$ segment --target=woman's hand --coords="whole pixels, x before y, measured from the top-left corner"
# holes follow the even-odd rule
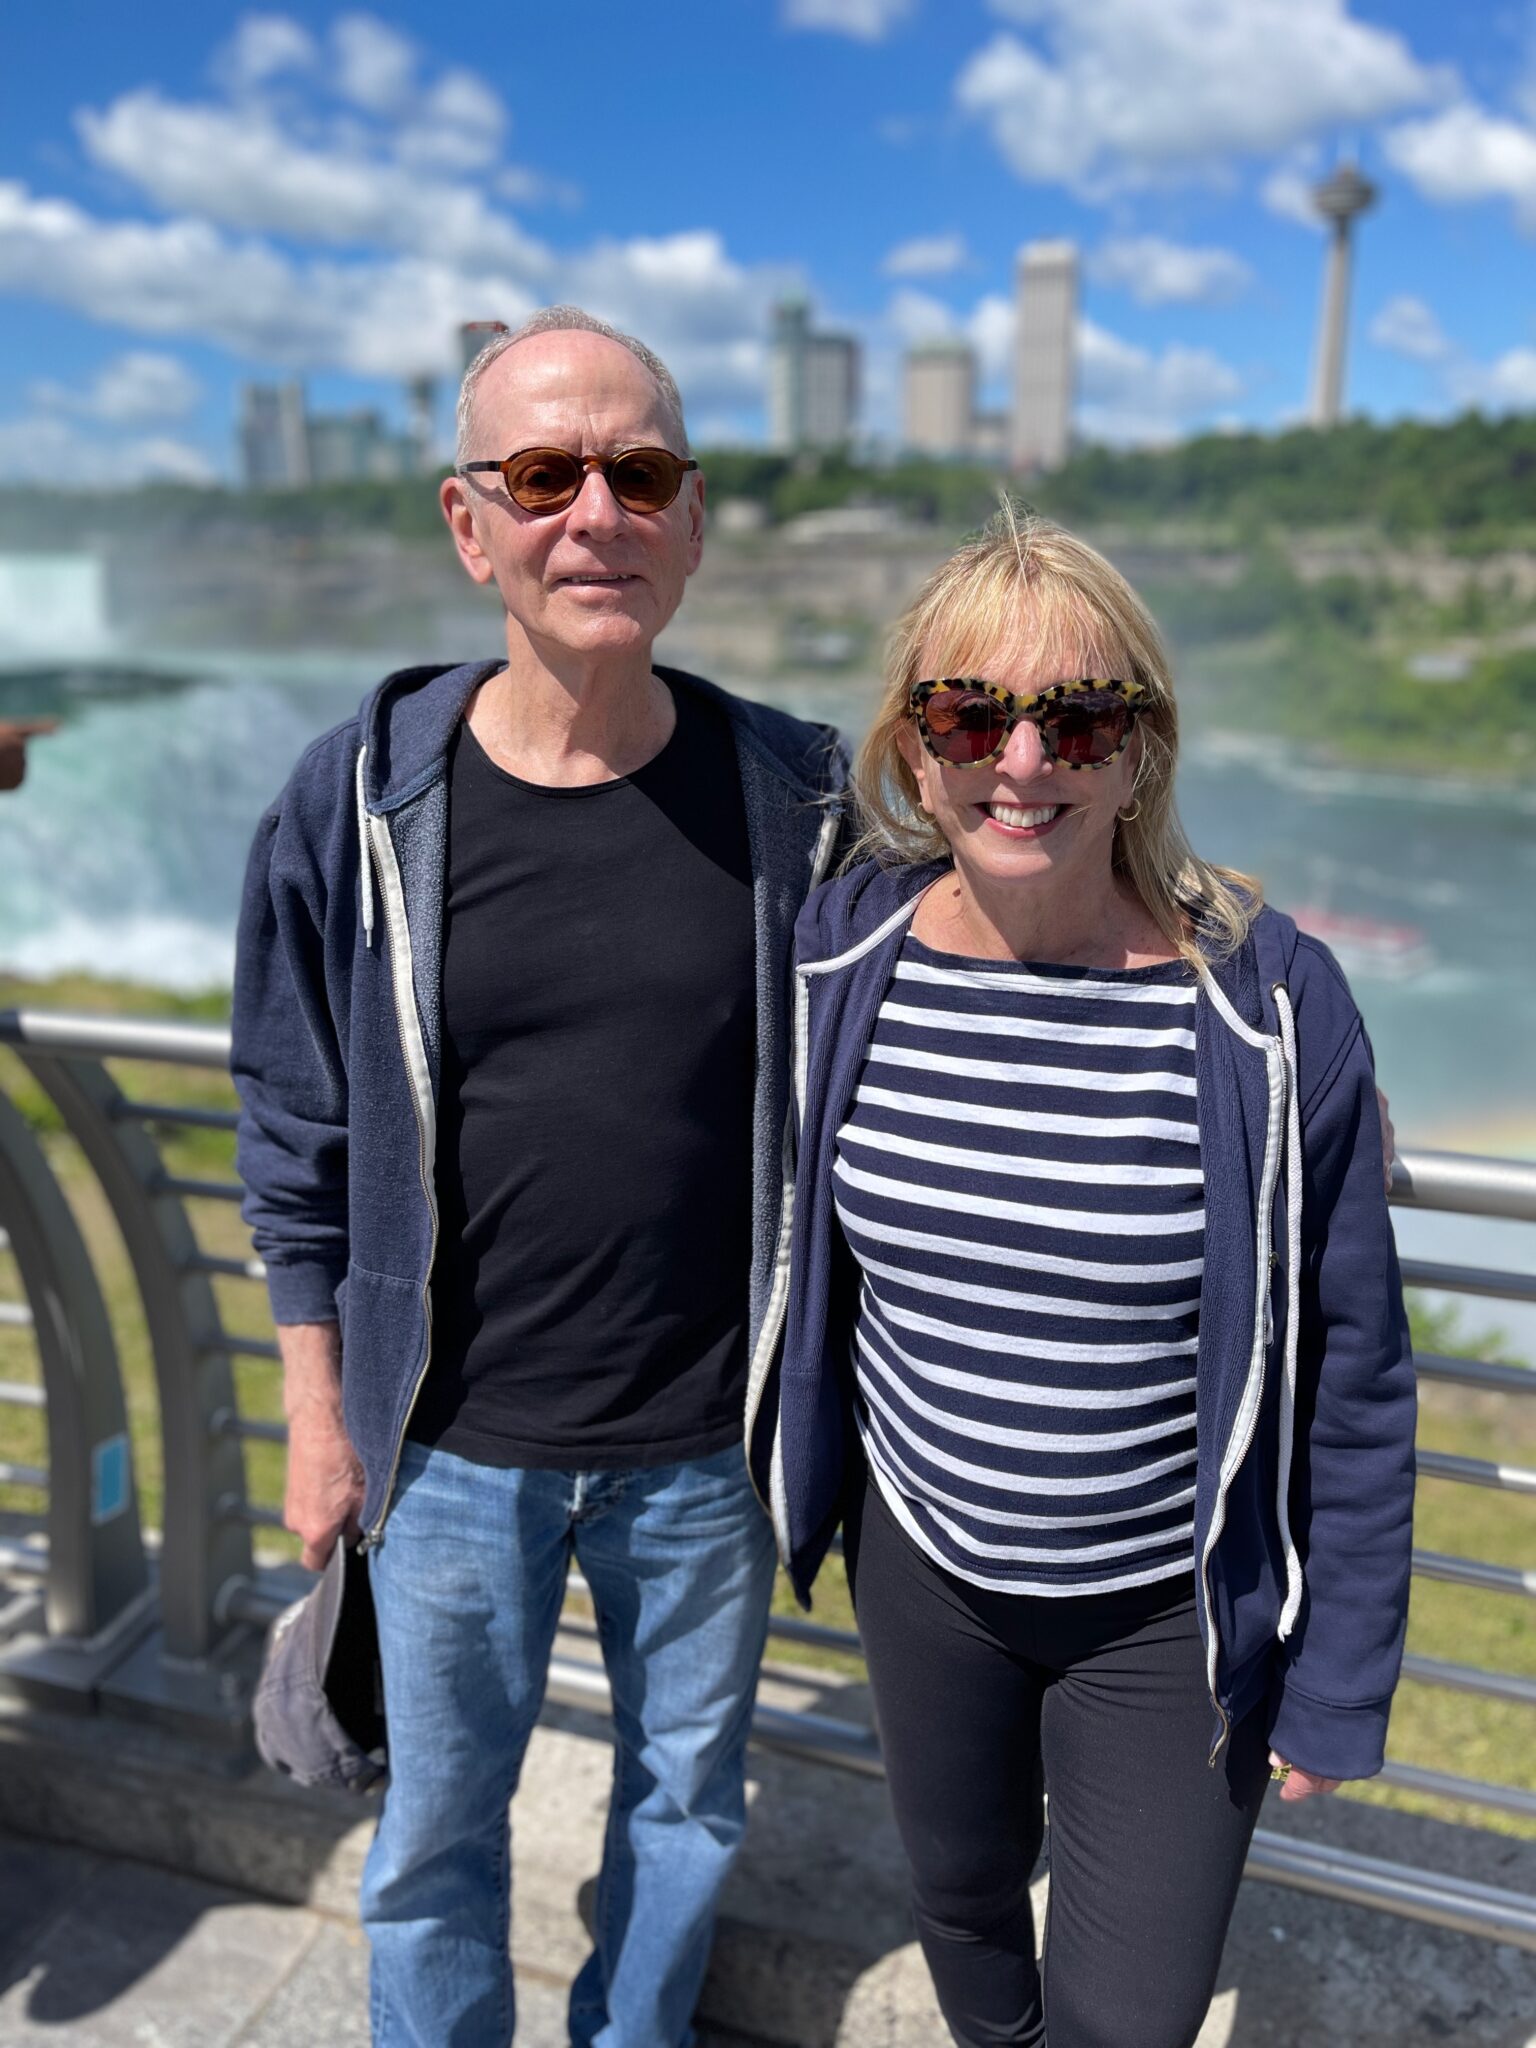
[[[1292,1765],[1272,1749],[1270,1759],[1274,1775],[1281,1780],[1279,1795],[1282,1801],[1297,1802],[1319,1794],[1335,1792],[1343,1781],[1319,1776]]]

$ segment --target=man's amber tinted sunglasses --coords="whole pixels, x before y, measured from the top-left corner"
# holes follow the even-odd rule
[[[590,470],[599,470],[618,504],[629,513],[660,513],[675,501],[685,474],[698,468],[698,463],[657,447],[637,447],[612,456],[577,456],[559,448],[534,447],[498,460],[480,460],[458,465],[456,474],[499,471],[514,503],[529,513],[546,515],[562,511],[574,503]]]

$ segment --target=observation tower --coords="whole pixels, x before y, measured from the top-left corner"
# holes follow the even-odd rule
[[[1351,163],[1345,163],[1314,189],[1313,202],[1331,229],[1318,334],[1310,418],[1317,427],[1331,427],[1339,421],[1343,398],[1354,221],[1376,203],[1379,190]]]

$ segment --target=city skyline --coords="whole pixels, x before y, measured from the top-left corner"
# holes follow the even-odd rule
[[[858,344],[864,431],[889,447],[903,438],[903,359],[913,344],[955,338],[975,350],[981,415],[1012,403],[1014,252],[1025,242],[1068,238],[1081,250],[1081,302],[1073,337],[1081,437],[1131,445],[1241,424],[1274,429],[1308,417],[1327,237],[1307,194],[1352,157],[1382,195],[1355,248],[1346,408],[1384,417],[1536,408],[1536,336],[1519,280],[1536,224],[1536,9],[1462,19],[1423,0],[1246,0],[1211,37],[1204,0],[954,0],[746,0],[726,18],[702,0],[673,0],[662,26],[593,0],[605,63],[573,98],[567,36],[541,14],[508,30],[429,15],[422,0],[361,12],[307,4],[255,12],[213,4],[195,28],[152,5],[130,24],[94,0],[69,16],[10,21],[0,95],[0,476],[233,477],[240,386],[304,378],[317,415],[381,411],[388,433],[409,428],[408,378],[439,378],[438,443],[445,449],[458,324],[568,297],[645,335],[678,373],[696,443],[766,442],[771,307],[789,291],[813,300],[819,328]],[[638,170],[628,112],[653,89],[661,127]]]

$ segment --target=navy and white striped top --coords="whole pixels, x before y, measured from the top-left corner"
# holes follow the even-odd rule
[[[932,951],[909,934],[874,1030],[851,1113],[838,1134],[834,1184],[838,1216],[863,1276],[854,1356],[861,1435],[880,1491],[913,1540],[947,1569],[980,1586],[1042,1595],[1076,1595],[1162,1580],[1191,1569],[1195,1480],[1195,1362],[1204,1235],[1203,1180],[1195,1118],[1194,977],[1183,962],[1119,971],[965,959]]]

